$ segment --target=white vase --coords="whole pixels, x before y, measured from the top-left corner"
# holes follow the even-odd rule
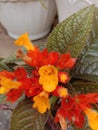
[[[94,5],[98,6],[98,0],[56,0],[57,9],[58,13],[59,22],[61,22],[71,15],[83,8],[91,4],[96,4]]]
[[[8,33],[12,38],[16,39],[22,34],[26,32],[28,32],[29,36],[31,40],[35,40],[43,37],[48,34],[51,28],[51,26],[53,22],[53,20],[56,14],[56,5],[54,0],[43,0],[43,2],[45,5],[45,7],[41,4],[39,0],[34,0],[30,1],[30,0],[24,2],[22,1],[18,1],[14,2],[10,1],[4,2],[4,0],[1,0],[0,3],[0,21],[3,26],[4,26]]]

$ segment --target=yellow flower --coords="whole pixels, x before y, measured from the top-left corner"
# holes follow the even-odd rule
[[[55,90],[57,85],[58,85],[58,71],[54,66],[50,65],[44,65],[46,66],[42,66],[39,70],[40,78],[39,77],[39,82],[42,86],[45,91],[50,92],[54,91]]]
[[[50,106],[48,97],[48,93],[44,91],[42,92],[38,95],[33,98],[34,101],[33,108],[38,108],[38,111],[43,114],[44,113],[48,110],[46,109],[50,109]]]
[[[98,130],[98,115],[97,111],[95,111],[91,109],[88,108],[84,111],[88,119],[88,123],[89,125],[92,129],[93,130]]]
[[[68,93],[67,89],[62,87],[63,88],[59,88],[58,91],[58,93],[60,97],[65,97],[69,94]]]
[[[15,41],[15,44],[19,46],[23,46],[29,51],[30,50],[34,50],[34,47],[29,38],[27,33],[26,33],[22,35]]]
[[[0,94],[4,94],[11,90],[11,89],[15,89],[20,88],[18,87],[22,84],[21,83],[16,81],[12,81],[12,80],[5,77],[0,77],[1,78],[0,81]]]

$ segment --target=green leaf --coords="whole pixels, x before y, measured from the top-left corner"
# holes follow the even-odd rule
[[[26,99],[24,100],[20,103],[18,105],[15,109],[13,113],[12,112],[11,125],[10,130],[44,130],[44,126],[46,122],[47,118],[47,114],[40,114],[37,110],[32,108],[32,104],[33,104],[30,99]]]
[[[79,59],[78,60],[76,65],[72,73],[73,73],[73,77],[75,78],[84,79],[82,80],[87,80],[89,81],[98,83],[98,39],[95,39],[93,43],[94,44],[90,44],[92,45],[86,47],[85,49],[82,53]]]
[[[76,13],[69,17],[64,21],[56,26],[53,30],[48,38],[47,44],[46,46],[50,52],[51,51],[53,50],[55,51],[59,51],[61,53],[65,53],[69,51],[70,51],[70,52],[72,56],[73,57],[77,57],[80,53],[84,46],[90,34],[90,33],[92,26],[93,21],[94,9],[95,9],[93,5],[90,6],[85,8]]]
[[[5,58],[0,57],[0,61],[1,61]]]
[[[88,39],[88,43],[87,45],[82,52],[82,53],[78,59],[76,65],[72,71],[73,76],[72,77],[76,79],[77,79],[79,80],[75,80],[72,84],[73,87],[78,91],[87,93],[88,92],[98,92],[98,8],[95,9],[94,20],[93,27],[91,33],[89,41]],[[83,79],[81,80],[78,79]]]
[[[17,66],[18,62],[20,65],[22,62],[22,60],[21,59],[16,57],[16,54],[12,54],[14,55],[11,55],[7,58],[0,58],[0,71],[6,70],[11,71],[13,71],[14,67]],[[26,53],[26,52],[25,48],[21,48],[24,53]]]
[[[77,92],[81,93],[85,93],[92,92],[90,93],[94,92],[98,92],[98,83],[89,82],[85,81],[87,82],[82,81],[78,81],[80,80],[73,82],[72,85]]]
[[[13,69],[14,65],[13,63],[15,63],[15,62],[20,60],[18,59],[17,59],[15,55],[11,56],[7,57],[9,58],[2,59],[1,57],[0,62],[0,71],[6,70],[11,71]]]
[[[88,125],[83,128],[76,128],[75,126],[71,127],[74,129],[71,130],[92,130]]]
[[[4,59],[4,60],[1,61],[1,63],[6,64],[19,62],[21,60],[15,57],[17,56],[13,55],[12,56],[8,56],[10,57]]]
[[[2,60],[0,63],[0,71],[6,70],[10,71],[11,70],[6,64],[2,63]]]
[[[4,103],[6,99],[6,96],[1,94],[0,95],[0,103]]]
[[[92,31],[92,41],[93,39],[98,37],[98,7],[96,7],[95,10],[93,23],[93,27],[91,33]]]

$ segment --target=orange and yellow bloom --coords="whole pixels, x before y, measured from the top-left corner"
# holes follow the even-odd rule
[[[26,33],[22,35],[15,41],[15,44],[19,46],[23,46],[28,50],[34,50],[34,47],[29,38],[27,33]]]
[[[33,103],[33,108],[38,108],[38,110],[40,113],[44,113],[48,110],[46,109],[50,109],[49,97],[48,99],[49,96],[47,92],[44,91],[42,92],[33,98],[34,104]]]
[[[39,69],[39,73],[40,77],[39,78],[39,83],[42,84],[43,89],[48,92],[51,92],[55,90],[57,85],[58,85],[58,71],[54,66],[48,65],[47,66],[43,66]]]
[[[97,124],[98,120],[98,113],[94,111],[93,111],[91,104],[96,104],[98,101],[98,93],[91,93],[87,94],[79,94],[75,96],[68,95],[65,99],[62,99],[61,105],[57,112],[55,119],[58,123],[59,119],[58,115],[59,116],[60,115],[64,117],[66,119],[75,124],[75,126],[80,127],[78,128],[82,128],[83,127],[85,122],[85,118],[83,113],[85,113],[86,117],[87,115],[89,126],[94,130],[98,130],[95,128],[98,128]]]
[[[5,94],[11,90],[13,89],[17,89],[21,86],[21,82],[15,81],[12,80],[2,76],[0,79],[0,94]]]
[[[63,83],[67,83],[69,80],[70,79],[67,73],[63,72],[59,72],[58,77],[60,82]]]
[[[41,114],[45,113],[48,110],[52,110],[51,99],[58,99],[54,101],[55,106],[55,110],[56,114],[55,117],[55,121],[60,123],[62,129],[66,130],[67,128],[67,124],[66,120],[67,120],[71,123],[73,123],[76,127],[81,128],[82,128],[85,123],[85,120],[84,113],[87,117],[89,126],[94,130],[98,130],[98,112],[93,110],[92,105],[98,103],[98,93],[78,94],[75,93],[74,95],[70,94],[68,90],[70,79],[68,72],[69,72],[71,68],[75,65],[76,60],[75,58],[71,58],[71,56],[69,52],[65,54],[61,54],[57,52],[51,51],[53,52],[49,52],[46,48],[41,51],[39,48],[34,46],[31,42],[29,38],[27,33],[25,33],[16,40],[15,43],[16,45],[23,46],[28,50],[24,54],[20,48],[17,52],[17,58],[21,58],[31,69],[30,74],[25,68],[21,67],[17,67],[13,72],[4,71],[0,72],[0,94],[4,94],[7,96],[7,100],[13,102],[14,102],[22,96],[22,94],[25,94],[26,98],[27,98],[31,99],[32,103],[32,107],[37,109]]]
[[[98,112],[92,109],[88,108],[87,107],[84,111],[87,117],[89,126],[93,129],[91,130],[98,130]]]

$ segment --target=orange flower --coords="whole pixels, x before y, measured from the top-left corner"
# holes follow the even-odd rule
[[[58,56],[59,56],[58,52],[50,52],[50,54],[46,48],[45,49],[41,51],[36,47],[35,47],[34,51],[28,51],[27,56],[31,59],[33,60],[30,62],[28,62],[29,65],[34,67],[38,67],[38,68],[45,65],[54,65],[55,67],[55,65],[58,60]]]
[[[55,90],[57,85],[58,85],[58,71],[54,66],[50,65],[48,65],[40,67],[39,72],[40,76],[39,81],[40,84],[42,84],[43,89],[48,92],[51,92]]]
[[[73,67],[75,65],[76,59],[75,58],[71,58],[71,57],[70,53],[65,53],[67,54],[63,54],[59,55],[59,58],[56,64],[56,66],[60,68],[61,69],[65,69],[65,68],[69,69]]]
[[[58,77],[59,77],[59,81],[62,83],[67,83],[69,80],[68,74],[64,72],[59,72]]]
[[[65,97],[69,94],[68,93],[67,89],[62,87],[63,88],[59,88],[58,91],[58,93],[60,97]]]
[[[5,77],[2,77],[0,80],[0,86],[1,84],[0,89],[0,94],[4,94],[8,92],[12,89],[16,89],[20,87],[21,83],[17,81],[12,81],[12,80]]]
[[[62,98],[61,105],[56,114],[56,118],[54,119],[58,122],[59,121],[58,116],[58,114],[62,115],[65,118],[69,120],[69,121],[74,123],[75,125],[76,126],[80,128],[82,128],[84,124],[85,120],[83,112],[84,113],[85,111],[86,116],[87,114],[89,124],[92,129],[94,130],[98,130],[98,126],[96,126],[96,122],[98,122],[98,113],[92,111],[86,108],[90,107],[89,108],[93,107],[91,105],[91,104],[95,104],[98,103],[98,93],[89,93],[87,94],[78,94],[74,96],[74,97],[70,95],[66,96],[66,98]],[[95,124],[92,124],[92,122],[94,122],[95,120]]]
[[[88,108],[84,111],[88,119],[88,123],[89,125],[92,129],[93,130],[98,130],[98,112]]]
[[[40,68],[39,67],[46,65],[53,65],[57,67],[57,68],[61,70],[64,69],[71,69],[74,65],[76,61],[76,60],[75,58],[71,58],[70,54],[69,53],[65,54],[60,54],[57,52],[52,51],[54,52],[48,52],[48,50],[46,48],[41,51],[40,51],[38,47],[36,47],[35,45],[34,50],[27,51],[29,52],[26,54],[24,59],[22,60],[26,61],[26,63],[30,65],[31,66]],[[28,59],[31,59],[31,62],[30,62],[25,59],[28,57]],[[20,57],[21,59],[21,56]]]
[[[14,72],[9,72],[6,70],[2,71],[0,73],[0,78],[3,76],[7,78],[14,79],[15,75],[14,76]]]
[[[49,98],[48,97],[48,93],[44,91],[42,92],[33,98],[34,101],[33,108],[38,108],[38,110],[40,113],[44,113],[48,110],[46,109],[50,109]]]
[[[57,86],[56,89],[51,93],[55,96],[59,96],[57,97],[65,98],[68,94],[68,90],[65,88],[61,86]]]
[[[28,33],[26,33],[22,35],[15,41],[15,44],[19,46],[23,46],[28,50],[34,50],[34,47],[30,40],[28,36]]]

